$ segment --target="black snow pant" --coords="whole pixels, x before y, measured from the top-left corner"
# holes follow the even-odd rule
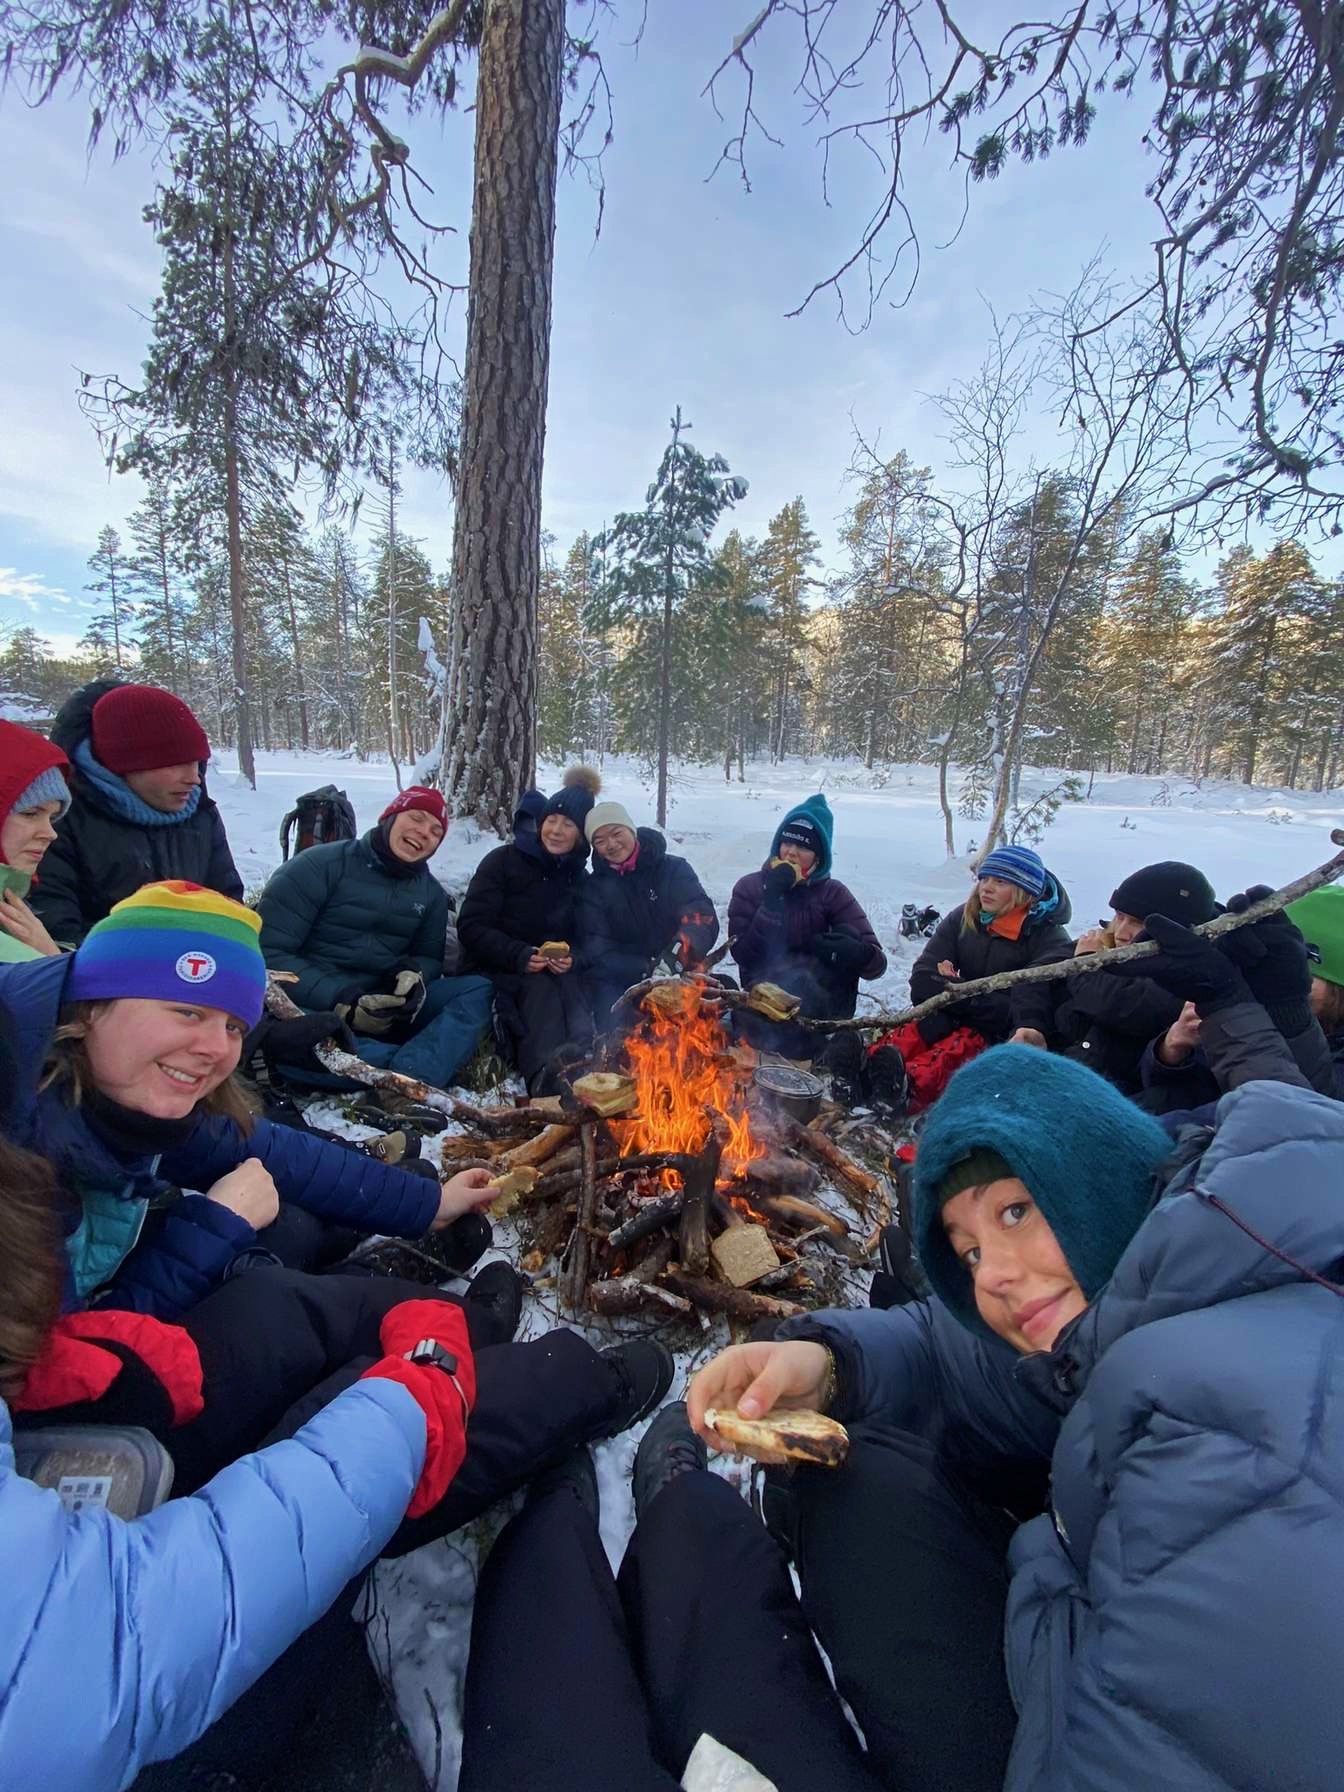
[[[530,1091],[554,1055],[566,1046],[587,1047],[593,1038],[593,1023],[588,993],[579,972],[571,971],[562,976],[549,972],[501,975],[494,977],[496,1014],[510,1056]]]
[[[592,1517],[570,1490],[560,1487],[524,1508],[500,1537],[483,1570],[476,1600],[466,1687],[460,1792],[497,1792],[514,1786],[532,1792],[673,1792],[700,1734],[707,1733],[754,1765],[785,1792],[880,1792],[832,1690],[792,1588],[784,1556],[747,1506],[723,1480],[707,1472],[688,1472],[667,1483],[639,1521],[615,1581]]]
[[[791,1476],[770,1472],[763,1505],[768,1525],[792,1553],[801,1582],[803,1611],[832,1663],[836,1683],[864,1732],[871,1761],[888,1792],[1000,1792],[1016,1723],[1004,1667],[1004,1621],[1008,1582],[1006,1551],[1016,1523],[1006,1512],[986,1503],[953,1473],[927,1440],[905,1432],[855,1425],[843,1470],[801,1468]]]

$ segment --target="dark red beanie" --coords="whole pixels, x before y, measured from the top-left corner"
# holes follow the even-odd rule
[[[93,706],[91,741],[94,758],[108,770],[119,776],[209,760],[210,749],[207,737],[191,710],[179,697],[161,688],[124,684],[106,692]]]
[[[381,812],[379,820],[384,821],[409,810],[419,810],[432,816],[446,833],[449,825],[449,816],[443,793],[430,787],[412,786],[403,791]]]

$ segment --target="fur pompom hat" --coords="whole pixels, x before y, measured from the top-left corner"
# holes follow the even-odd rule
[[[601,775],[594,769],[583,764],[566,769],[561,789],[548,799],[543,817],[558,814],[572,822],[582,833],[588,816],[601,789]]]

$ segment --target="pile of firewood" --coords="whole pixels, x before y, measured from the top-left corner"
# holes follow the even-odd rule
[[[499,1190],[492,1212],[518,1225],[524,1267],[540,1286],[552,1277],[561,1307],[573,1316],[643,1314],[668,1320],[694,1320],[698,1312],[745,1322],[792,1315],[833,1301],[848,1267],[868,1264],[880,1228],[892,1217],[888,1186],[828,1136],[841,1111],[824,1111],[809,1126],[779,1114],[753,1115],[753,1130],[768,1148],[731,1177],[722,1171],[725,1117],[709,1109],[706,1141],[698,1153],[622,1153],[623,1119],[585,1103],[585,1082],[618,1082],[617,1078],[579,1078],[565,1096],[489,1109],[455,1101],[454,1116],[466,1130],[443,1139],[444,1174],[473,1165],[488,1167]]]

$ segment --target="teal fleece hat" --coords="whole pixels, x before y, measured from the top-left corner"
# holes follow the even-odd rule
[[[825,795],[819,792],[810,796],[787,812],[778,825],[772,842],[771,857],[778,857],[783,834],[791,822],[802,821],[809,823],[819,834],[822,848],[817,865],[809,876],[808,883],[817,884],[830,875],[832,865],[834,819]]]
[[[1026,1187],[1048,1222],[1087,1300],[1103,1288],[1154,1202],[1154,1177],[1171,1150],[1171,1141],[1161,1125],[1088,1067],[1028,1046],[1007,1044],[990,1049],[955,1073],[920,1134],[914,1169],[914,1242],[934,1293],[968,1329],[990,1335],[975,1305],[971,1277],[952,1249],[942,1223],[942,1205],[968,1183],[957,1167],[979,1154],[995,1154]]]

